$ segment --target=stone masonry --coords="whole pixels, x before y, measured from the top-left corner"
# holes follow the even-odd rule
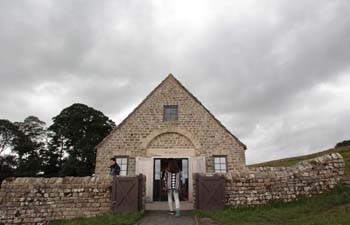
[[[194,147],[191,141],[186,137],[177,133],[169,133],[162,134],[158,136],[151,141],[148,146],[148,148],[159,148],[163,149],[170,148],[190,149],[194,148]]]
[[[231,172],[225,175],[219,175],[226,177],[226,204],[233,206],[253,206],[266,204],[270,202],[289,202],[297,199],[301,197],[308,197],[326,192],[335,187],[336,184],[340,182],[344,174],[345,163],[342,157],[338,152],[313,159],[303,161],[291,167],[267,167],[247,168],[243,170]],[[208,173],[207,176],[213,176]]]
[[[64,178],[18,178],[12,181],[4,181],[1,186],[0,193],[0,224],[44,224],[48,221],[62,219],[69,219],[79,217],[89,217],[109,212],[111,207],[109,187],[111,186],[111,178],[81,177],[66,177]]]
[[[96,175],[103,175],[108,174],[108,159],[114,155],[129,156],[128,174],[134,175],[135,171],[135,157],[146,157],[147,149],[151,148],[178,149],[185,151],[191,147],[196,156],[205,156],[207,160],[206,163],[206,171],[213,172],[213,155],[227,155],[228,172],[245,166],[245,152],[246,146],[243,144],[232,134],[177,80],[170,74],[161,84],[152,91],[140,105],[97,146]],[[163,110],[164,105],[177,105],[179,114],[178,121],[163,121]]]

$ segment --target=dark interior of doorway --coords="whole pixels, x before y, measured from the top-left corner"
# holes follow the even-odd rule
[[[163,186],[164,184],[162,180],[162,172],[166,169],[169,158],[158,158],[154,159],[154,171],[153,192],[153,201],[167,201],[167,193],[164,189]],[[188,158],[175,158],[176,161],[182,173],[181,189],[180,194],[180,201],[186,201],[189,199],[188,182]]]

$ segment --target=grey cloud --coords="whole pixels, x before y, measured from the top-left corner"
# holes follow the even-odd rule
[[[235,134],[248,145],[248,162],[256,162],[288,155],[295,155],[325,148],[346,137],[350,131],[345,124],[350,109],[336,105],[331,109],[323,108],[321,102],[328,103],[341,101],[334,96],[324,98],[320,93],[315,94],[315,87],[332,82],[342,76],[350,76],[350,56],[350,2],[340,1],[308,1],[304,2],[278,1],[256,2],[250,5],[244,1],[233,3],[229,1],[217,3],[206,1],[188,4],[180,1],[165,4],[157,1],[19,1],[2,1],[0,9],[0,116],[13,120],[20,120],[33,113],[48,122],[62,109],[75,102],[82,102],[98,109],[112,117],[139,103],[168,73],[172,73]],[[314,121],[316,125],[308,127],[301,126],[306,118]],[[321,121],[328,116],[337,117],[336,121]],[[310,107],[309,111],[297,113],[302,107]],[[321,117],[309,117],[319,112]],[[264,140],[265,131],[270,135]],[[291,118],[295,124],[287,123]],[[326,129],[333,132],[320,132]],[[292,131],[291,126],[298,127]]]

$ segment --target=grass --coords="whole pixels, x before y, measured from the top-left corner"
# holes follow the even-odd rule
[[[313,158],[330,153],[334,153],[338,152],[339,153],[343,156],[345,163],[346,168],[345,169],[345,174],[350,177],[350,146],[346,146],[346,147],[333,148],[331,149],[312,154],[308,155],[304,155],[302,156],[289,158],[271,161],[257,164],[251,165],[248,167],[267,166],[276,167],[287,166],[291,166],[303,160],[305,160]]]
[[[346,225],[350,224],[350,187],[338,186],[329,193],[315,197],[302,199],[295,202],[287,203],[278,203],[254,208],[240,207],[236,208],[230,207],[222,211],[212,212],[206,212],[200,211],[196,212],[197,216],[202,217],[208,217],[213,219],[223,225],[233,225],[237,224],[242,225],[318,225]]]
[[[61,220],[52,222],[48,225],[133,225],[142,217],[143,213],[139,212],[137,213],[125,213],[111,214],[107,214],[95,217],[89,218],[80,218],[69,220]]]

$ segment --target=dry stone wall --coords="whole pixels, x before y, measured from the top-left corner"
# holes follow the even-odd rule
[[[254,206],[266,204],[270,202],[289,202],[302,197],[308,197],[326,192],[335,187],[336,184],[341,182],[344,172],[345,164],[342,156],[338,153],[328,154],[314,159],[303,161],[291,167],[269,167],[247,168],[243,170],[232,172],[223,176],[226,178],[225,192],[226,190],[226,204],[233,206]]]
[[[79,217],[89,217],[109,212],[111,207],[110,194],[111,178],[85,177],[67,177],[63,178],[18,178],[12,181],[4,181],[1,186],[0,193],[0,224],[44,224],[48,221],[62,219],[69,219]]]

